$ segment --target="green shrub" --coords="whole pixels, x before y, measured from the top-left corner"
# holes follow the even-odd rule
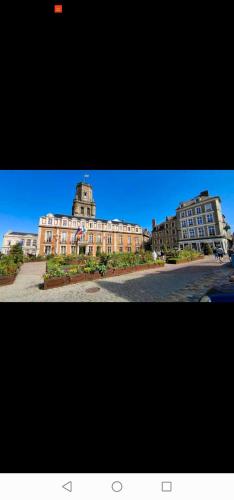
[[[204,254],[207,255],[212,255],[213,253],[213,251],[211,247],[208,243],[206,243],[205,242],[204,247],[203,251],[204,249]]]
[[[197,258],[200,254],[200,253],[192,249],[183,249],[185,250],[171,251],[167,256],[167,261],[170,262],[168,261],[172,259],[175,260],[184,260],[191,261]]]
[[[106,267],[108,263],[111,258],[111,255],[110,254],[102,253],[101,254],[99,258],[99,263],[105,265]]]
[[[88,266],[84,268],[84,273],[92,274],[96,271],[97,271],[96,265],[95,267],[89,266]]]
[[[1,261],[0,264],[0,275],[3,276],[14,275],[17,271],[19,267],[20,266],[16,263],[13,263],[15,262],[9,260],[8,262]]]
[[[24,255],[23,252],[22,247],[19,243],[15,245],[14,245],[11,247],[9,257],[12,258],[15,263],[23,263],[24,259]]]
[[[82,271],[79,266],[74,266],[70,268],[69,268],[67,272],[68,275],[71,276],[77,275],[82,273]]]
[[[107,266],[103,265],[105,264],[100,264],[98,267],[98,269],[99,273],[103,276],[106,274],[107,270]]]
[[[45,257],[47,258],[45,259],[50,260],[55,258],[55,255],[54,254],[50,254]]]
[[[56,277],[63,277],[67,275],[67,274],[63,269],[59,268],[55,268],[48,270],[46,274],[44,276],[45,279],[51,278]],[[46,275],[46,278],[45,277]]]

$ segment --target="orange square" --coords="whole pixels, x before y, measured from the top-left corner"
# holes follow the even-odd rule
[[[55,5],[54,6],[54,13],[61,13],[63,12],[63,8],[62,4],[57,4]]]

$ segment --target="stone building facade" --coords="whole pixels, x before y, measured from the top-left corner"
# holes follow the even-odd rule
[[[76,216],[94,218],[96,217],[96,204],[93,198],[93,190],[91,185],[89,184],[84,183],[80,182],[81,183],[77,184],[76,190],[76,194],[75,198],[73,202],[72,213],[73,216]]]
[[[181,249],[192,248],[199,251],[203,251],[205,244],[209,244],[211,248],[222,247],[225,252],[226,253],[231,244],[232,237],[225,217],[222,212],[221,201],[220,196],[210,196],[208,191],[205,191],[195,198],[185,202],[181,202],[176,212],[177,214],[177,225],[179,246]]]
[[[79,183],[77,186],[76,196],[72,208],[72,215],[54,214],[51,213],[41,217],[39,221],[38,250],[37,255],[44,255],[52,254],[57,255],[78,255],[82,253],[88,255],[96,255],[100,253],[112,253],[139,252],[143,247],[143,231],[141,226],[135,223],[130,223],[119,219],[109,220],[96,218],[96,205],[93,199],[93,193],[92,186],[84,183]],[[81,237],[76,233],[82,228]]]
[[[22,246],[23,251],[24,255],[36,255],[37,251],[38,234],[34,233],[30,233],[16,232],[10,231],[6,233],[5,233],[3,237],[3,245],[0,249],[3,254],[8,255],[10,252],[11,247],[15,245],[20,243]]]
[[[152,248],[157,251],[168,250],[178,247],[178,237],[177,224],[177,220],[176,216],[171,216],[166,218],[166,221],[162,222],[161,224],[157,225],[155,220],[153,220],[152,237]]]

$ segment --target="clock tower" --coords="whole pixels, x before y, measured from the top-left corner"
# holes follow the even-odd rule
[[[77,184],[76,189],[76,195],[74,201],[73,200],[72,215],[74,216],[95,218],[96,216],[96,204],[93,198],[93,189],[91,185],[86,183],[81,182]]]

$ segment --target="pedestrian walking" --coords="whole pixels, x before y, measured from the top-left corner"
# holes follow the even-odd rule
[[[154,249],[152,256],[153,256],[153,260],[156,261],[157,259],[157,254],[155,250]]]
[[[218,259],[220,263],[223,263],[224,252],[222,248],[220,248],[222,247],[218,248],[217,255],[218,253]]]
[[[215,260],[218,260],[218,254],[216,246],[213,251],[213,254],[215,258]]]
[[[165,255],[163,251],[161,251],[161,257],[163,261],[164,259],[164,255]]]

